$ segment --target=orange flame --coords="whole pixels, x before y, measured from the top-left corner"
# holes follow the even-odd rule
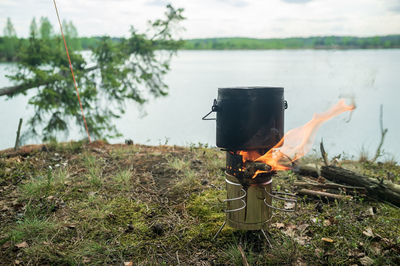
[[[347,105],[344,100],[340,100],[336,105],[326,112],[318,114],[314,114],[313,118],[303,126],[288,131],[280,141],[275,146],[262,156],[259,156],[257,152],[247,152],[243,151],[239,153],[243,156],[243,161],[250,160],[260,162],[262,162],[271,166],[271,170],[286,170],[290,169],[290,164],[302,157],[309,152],[315,139],[316,133],[320,126],[326,121],[346,111],[350,111],[355,109],[355,104]]]

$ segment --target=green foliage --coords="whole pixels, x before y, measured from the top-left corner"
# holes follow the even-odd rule
[[[12,61],[16,60],[16,54],[18,50],[20,43],[20,42],[17,37],[15,29],[10,18],[7,18],[7,21],[3,31],[4,37],[0,39],[0,60],[8,61]]]
[[[184,9],[176,9],[168,4],[164,19],[157,20],[150,24],[149,33],[141,34],[132,27],[129,38],[116,41],[109,37],[103,37],[90,46],[93,55],[89,62],[75,49],[80,49],[77,30],[71,22],[64,22],[65,35],[69,44],[69,53],[78,86],[89,131],[93,138],[107,138],[119,135],[112,121],[124,113],[126,103],[134,101],[143,104],[151,98],[167,95],[167,85],[163,82],[163,77],[169,69],[170,60],[182,43],[172,37],[178,23],[185,18],[181,15]],[[28,89],[35,88],[34,94],[30,98],[29,103],[34,109],[35,113],[29,121],[30,129],[24,135],[25,139],[40,137],[44,142],[56,138],[60,131],[68,135],[69,124],[76,123],[83,133],[84,129],[80,109],[70,72],[69,65],[61,37],[54,34],[53,27],[47,18],[42,17],[37,35],[35,21],[32,21],[29,40],[23,44],[18,54],[17,68],[16,73],[6,76],[20,87],[6,96],[11,97],[26,93]],[[160,49],[164,49],[162,58],[155,52]]]
[[[16,32],[14,27],[12,23],[10,18],[7,18],[7,20],[6,25],[4,29],[4,33],[3,33],[5,37],[16,37]]]

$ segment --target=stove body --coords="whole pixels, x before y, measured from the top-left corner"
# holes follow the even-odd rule
[[[233,228],[245,230],[263,230],[267,228],[271,215],[272,209],[277,209],[272,204],[272,199],[286,200],[286,196],[282,197],[274,195],[272,191],[272,178],[276,172],[272,171],[259,174],[254,178],[245,173],[246,165],[240,152],[256,152],[261,155],[265,153],[277,144],[282,138],[284,134],[284,112],[287,107],[287,103],[284,99],[284,89],[279,87],[237,87],[235,88],[218,88],[218,97],[214,102],[211,112],[206,115],[202,120],[216,120],[217,133],[216,131],[217,146],[226,151],[226,188],[227,192],[226,207],[226,223]],[[216,112],[216,119],[207,118],[212,112]]]

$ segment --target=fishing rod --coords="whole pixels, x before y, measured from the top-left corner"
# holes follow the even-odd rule
[[[63,40],[66,52],[69,63],[69,65],[73,80],[79,103],[83,120],[84,122],[85,127],[89,142],[90,144],[91,142],[91,140],[88,128],[81,101],[74,73],[67,45],[65,37],[63,31],[62,25],[61,23],[59,14],[58,9],[56,4],[56,0],[53,0],[54,5],[58,21],[60,28],[61,33]]]

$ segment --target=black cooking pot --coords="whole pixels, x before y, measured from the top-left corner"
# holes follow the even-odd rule
[[[284,111],[287,107],[287,103],[284,99],[284,89],[281,87],[237,87],[233,88],[218,88],[218,98],[214,102],[212,109],[207,115],[203,117],[203,120],[215,120],[215,118],[207,118],[212,112],[216,112],[217,135],[216,133],[217,146],[231,151],[242,150],[253,150],[257,149],[268,150],[277,144],[284,134]]]

